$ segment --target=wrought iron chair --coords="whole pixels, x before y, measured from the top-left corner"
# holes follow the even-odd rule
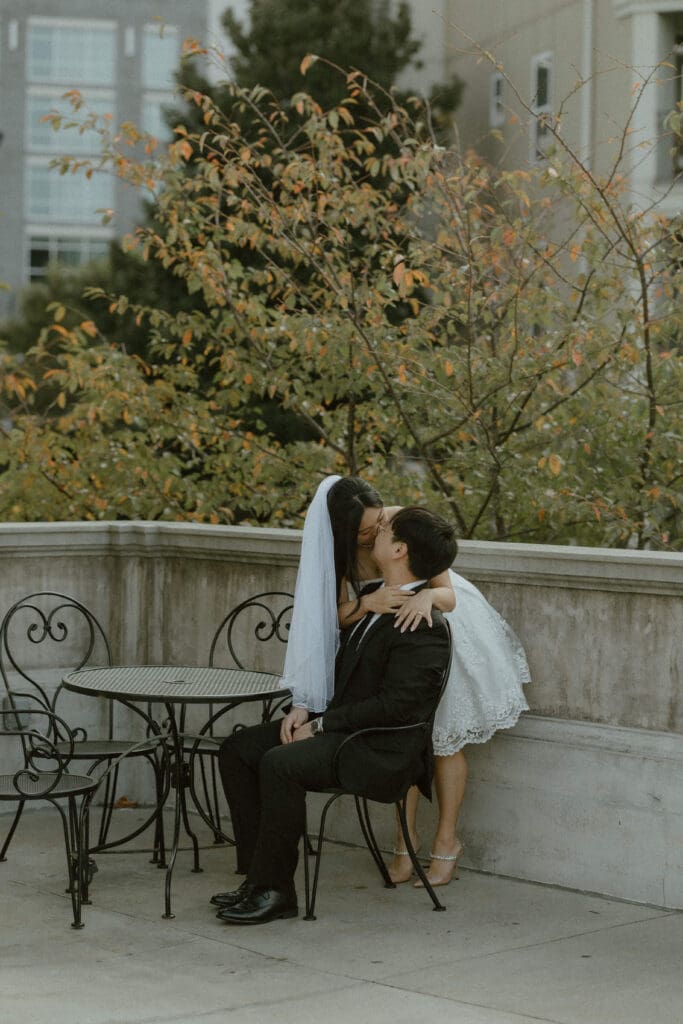
[[[86,729],[71,722],[66,733],[62,733],[62,718],[56,714],[56,706],[62,692],[61,680],[64,674],[91,665],[112,664],[110,645],[100,624],[93,614],[78,600],[58,592],[44,591],[31,594],[16,602],[5,615],[0,628],[0,673],[7,693],[5,705],[10,711],[27,714],[50,713],[50,743],[58,753],[69,751],[69,760],[83,763],[85,775],[92,776],[117,761],[113,772],[104,771],[102,812],[96,841],[88,852],[93,853],[118,846],[133,839],[155,821],[154,857],[164,863],[163,832],[161,825],[161,795],[164,785],[163,764],[156,744],[145,745],[115,736],[113,701],[104,702],[106,714],[106,735],[101,738],[90,738]],[[153,769],[157,794],[157,805],[143,823],[125,836],[112,840],[108,838],[115,804],[119,765],[117,760],[127,753],[145,758]],[[7,851],[22,814],[25,801],[20,797],[15,817],[0,851],[0,861],[5,860]],[[158,732],[158,725],[138,708],[130,705],[130,710],[140,716],[147,730]]]
[[[305,832],[304,855],[304,869],[306,909],[305,920],[315,920],[315,907],[322,854],[325,838],[325,826],[328,812],[333,804],[342,796],[350,795],[354,797],[357,815],[365,843],[383,879],[386,888],[396,888],[389,875],[372,827],[368,805],[369,801],[395,804],[409,856],[413,866],[432,901],[434,911],[445,911],[445,907],[439,900],[418,858],[410,838],[406,817],[406,807],[407,795],[413,780],[404,785],[389,798],[378,801],[378,797],[354,793],[344,786],[343,777],[344,773],[343,764],[344,759],[353,755],[353,744],[363,737],[377,734],[406,736],[406,740],[416,733],[422,737],[422,744],[415,749],[416,769],[425,750],[431,742],[434,718],[449,677],[452,657],[452,635],[446,621],[449,637],[449,657],[443,672],[432,712],[428,719],[412,725],[396,727],[379,727],[360,730],[346,737],[337,750],[333,763],[333,770],[338,783],[337,788],[324,791],[329,796],[322,809],[318,831],[317,846],[314,850],[307,839],[307,828]],[[312,886],[310,878],[309,855],[315,856]]]
[[[0,774],[0,802],[19,802],[21,807],[31,801],[47,801],[57,808],[62,819],[74,928],[82,928],[81,905],[88,902],[88,875],[87,822],[89,806],[99,782],[88,775],[72,774],[69,770],[75,745],[73,734],[65,722],[48,710],[32,708],[30,717],[45,720],[45,733],[24,725],[25,713],[8,710],[0,710],[0,735],[3,739],[3,748],[9,746],[8,737],[15,739],[17,769],[14,773]],[[56,734],[62,737],[57,745],[53,739]]]
[[[241,602],[228,613],[218,627],[213,637],[209,654],[209,665],[279,672],[282,666],[284,646],[287,642],[294,595],[284,591],[270,591],[254,595]],[[217,757],[223,737],[214,735],[214,727],[225,712],[210,705],[208,719],[196,735],[185,736],[185,748],[189,756],[190,770],[189,787],[193,802],[199,814],[212,830],[215,843],[235,843],[222,829],[217,770]],[[262,721],[269,721],[280,707],[289,702],[289,697],[274,697],[262,702]],[[238,723],[233,726],[233,730],[243,727]]]

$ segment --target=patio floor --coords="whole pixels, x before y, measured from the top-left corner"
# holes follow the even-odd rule
[[[84,908],[85,929],[71,929],[70,903],[63,890],[65,872],[60,825],[54,810],[27,811],[0,872],[1,969],[0,1018],[4,1024],[203,1024],[230,1021],[240,1024],[334,1024],[356,1020],[365,1024],[539,1024],[680,1024],[683,1020],[683,914],[462,870],[460,881],[441,891],[448,912],[432,913],[427,897],[408,885],[385,891],[366,850],[331,845],[324,855],[317,921],[289,920],[251,928],[228,926],[217,921],[207,902],[211,893],[234,884],[232,850],[208,849],[202,853],[203,874],[192,874],[189,852],[180,852],[174,874],[174,921],[162,920],[163,876],[143,852],[100,855],[92,892],[93,904]],[[4,834],[10,818],[0,817],[0,834]]]

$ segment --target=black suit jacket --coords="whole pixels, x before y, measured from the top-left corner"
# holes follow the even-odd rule
[[[366,728],[410,725],[430,719],[435,708],[443,673],[448,661],[449,647],[448,629],[441,615],[433,610],[431,628],[423,620],[415,632],[396,630],[393,614],[380,615],[359,640],[352,627],[344,632],[336,666],[334,695],[322,718],[325,733],[350,733]],[[406,733],[372,734],[360,738],[344,748],[339,764],[340,780],[347,791],[389,802],[398,798],[408,784],[417,782],[425,795],[430,796],[432,768],[431,739],[418,729]]]

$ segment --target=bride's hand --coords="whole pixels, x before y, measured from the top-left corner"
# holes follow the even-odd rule
[[[410,596],[409,592],[404,591],[398,586],[385,586],[369,594],[363,596],[362,603],[367,612],[382,614],[397,612],[404,604]]]
[[[431,628],[432,624],[431,612],[432,608],[432,597],[430,589],[425,589],[413,595],[409,594],[396,616],[395,628],[400,628],[401,632],[408,630],[415,631],[423,618]]]

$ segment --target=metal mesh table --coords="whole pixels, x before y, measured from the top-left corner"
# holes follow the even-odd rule
[[[164,704],[168,715],[168,730],[151,739],[170,748],[172,760],[171,774],[176,767],[173,845],[166,869],[164,917],[171,918],[171,880],[179,843],[181,816],[186,832],[193,842],[195,858],[195,871],[200,870],[198,859],[198,841],[189,824],[183,784],[180,777],[180,768],[183,764],[183,744],[176,717],[175,706],[193,704],[221,705],[221,713],[242,703],[263,700],[276,695],[286,696],[289,692],[281,686],[281,677],[272,673],[231,668],[176,666],[114,666],[86,669],[70,673],[62,680],[66,689],[89,696],[113,698],[125,704],[139,702]]]
[[[66,688],[83,694],[108,697],[120,700],[167,703],[240,703],[267,698],[280,690],[280,676],[270,673],[227,668],[210,667],[114,666],[83,670],[71,673],[63,679]]]

